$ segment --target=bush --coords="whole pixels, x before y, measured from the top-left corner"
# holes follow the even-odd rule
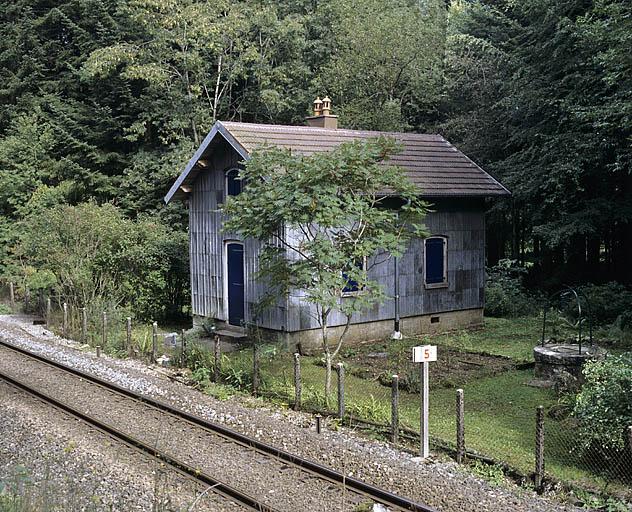
[[[624,286],[615,282],[611,282],[606,284],[600,285],[589,284],[581,287],[580,291],[585,295],[589,302],[592,317],[594,325],[601,325],[616,324],[622,329],[632,330],[632,291]]]
[[[539,301],[527,292],[522,283],[526,270],[518,265],[515,260],[501,260],[498,265],[487,270],[485,294],[485,315],[495,317],[511,317],[526,316],[537,313],[539,306]]]
[[[586,362],[583,371],[585,382],[581,391],[576,398],[573,414],[579,424],[579,434],[584,452],[595,451],[603,457],[608,457],[612,453],[619,453],[626,449],[626,429],[632,425],[632,402],[630,398],[632,394],[632,355],[628,354],[620,356],[609,355],[605,360]]]
[[[186,303],[188,290],[188,243],[186,235],[174,232],[170,228],[151,218],[145,218],[134,221],[126,218],[118,208],[109,204],[99,206],[93,203],[85,203],[77,206],[61,205],[39,210],[21,222],[21,233],[14,255],[13,278],[17,275],[22,283],[39,288],[51,288],[72,307],[89,307],[97,303],[107,304],[109,309],[121,305],[128,305],[139,319],[162,319]]]

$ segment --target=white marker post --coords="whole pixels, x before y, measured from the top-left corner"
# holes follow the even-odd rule
[[[420,458],[427,458],[429,454],[429,435],[428,431],[429,403],[429,362],[433,362],[437,360],[437,347],[430,345],[413,347],[413,362],[420,363],[420,397],[421,401],[420,408]]]

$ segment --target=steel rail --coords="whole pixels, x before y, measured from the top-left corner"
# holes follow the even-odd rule
[[[17,388],[74,417],[79,419],[94,428],[139,451],[144,454],[161,461],[183,475],[212,488],[215,493],[240,503],[253,510],[263,512],[280,512],[276,509],[261,503],[251,496],[186,464],[182,461],[155,448],[143,442],[64,403],[47,394],[37,390],[20,381],[0,371],[0,379]]]
[[[333,469],[318,463],[275,447],[219,424],[208,421],[165,402],[136,393],[128,389],[85,372],[50,359],[0,339],[0,346],[19,353],[43,363],[70,373],[101,386],[111,391],[143,403],[219,435],[231,441],[291,464],[338,485],[344,486],[381,504],[403,510],[415,512],[437,512],[436,509],[390,492],[356,478],[347,476]]]

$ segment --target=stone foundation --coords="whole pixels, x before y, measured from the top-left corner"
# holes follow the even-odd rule
[[[566,372],[576,378],[580,384],[583,380],[582,369],[585,362],[590,360],[603,358],[606,355],[604,350],[595,345],[583,345],[580,352],[578,344],[549,344],[543,346],[539,345],[534,348],[535,372],[535,378],[542,381],[549,381],[553,382],[561,372]]]

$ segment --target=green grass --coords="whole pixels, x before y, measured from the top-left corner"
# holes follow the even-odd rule
[[[430,338],[430,342],[469,351],[480,352],[508,357],[518,362],[533,361],[533,348],[540,340],[542,325],[541,317],[522,317],[509,319],[499,318],[484,318],[484,328],[476,331],[461,331],[436,335]]]

